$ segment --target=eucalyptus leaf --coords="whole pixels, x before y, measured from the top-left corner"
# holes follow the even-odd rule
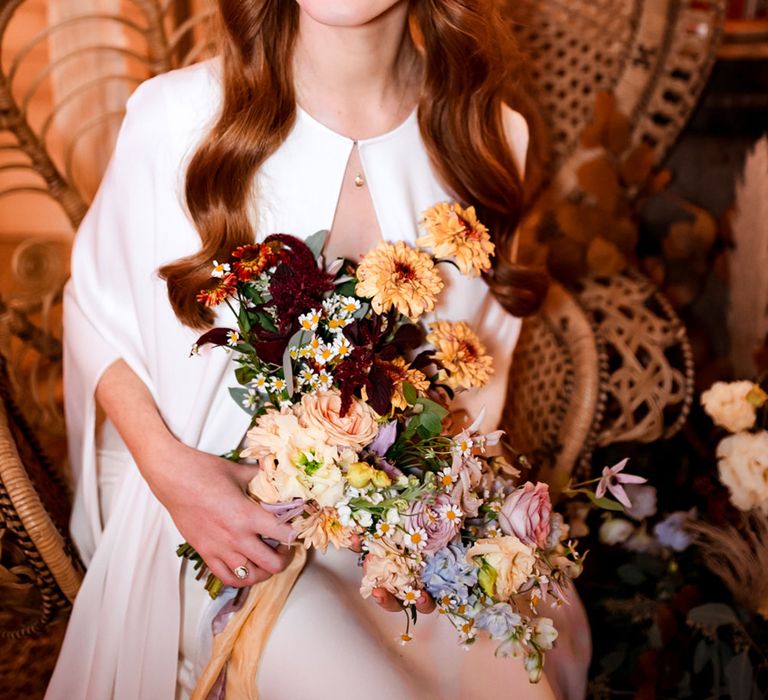
[[[752,696],[754,672],[748,651],[742,651],[731,659],[725,667],[725,675],[728,692],[732,700],[751,700]]]
[[[327,238],[329,234],[329,230],[320,230],[307,238],[304,242],[312,252],[315,258],[318,258],[321,254]]]
[[[720,603],[709,603],[691,609],[688,614],[688,620],[689,624],[696,624],[711,627],[740,624],[740,621],[735,611],[730,606]]]

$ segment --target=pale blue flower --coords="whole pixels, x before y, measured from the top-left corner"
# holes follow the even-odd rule
[[[480,629],[487,630],[493,639],[506,639],[513,635],[522,621],[521,616],[514,612],[513,608],[507,603],[497,603],[480,611],[475,617],[475,625]]]
[[[659,543],[663,546],[668,547],[676,551],[681,552],[688,548],[692,541],[691,535],[685,530],[684,526],[691,519],[692,513],[685,511],[678,511],[672,513],[654,527],[654,533]]]
[[[428,557],[422,575],[422,580],[429,593],[435,598],[439,598],[445,595],[449,595],[461,602],[467,602],[471,590],[477,583],[478,568],[466,561],[466,553],[468,549],[459,543],[451,543],[445,548]]]

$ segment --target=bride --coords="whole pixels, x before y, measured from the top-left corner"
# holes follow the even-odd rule
[[[526,121],[501,100],[511,64],[506,37],[492,0],[220,0],[221,50],[219,57],[145,81],[131,97],[110,166],[76,240],[65,298],[65,377],[71,460],[77,483],[72,533],[89,570],[75,604],[63,648],[46,696],[51,700],[158,700],[189,697],[210,654],[213,622],[236,588],[260,583],[284,569],[290,558],[288,547],[270,548],[261,538],[290,542],[290,529],[245,496],[244,488],[257,468],[219,458],[241,441],[250,419],[228,396],[233,367],[226,353],[189,354],[199,331],[214,322],[194,299],[209,277],[211,260],[225,258],[236,246],[278,231],[305,237],[322,228],[330,229],[325,258],[358,258],[381,239],[414,241],[420,212],[438,202],[452,199],[475,205],[498,246],[496,267],[486,280],[447,275],[439,316],[471,321],[496,361],[496,381],[481,391],[464,395],[456,408],[476,415],[483,406],[489,430],[499,419],[506,389],[505,379],[523,315],[533,309],[542,290],[541,275],[513,264],[511,253],[522,200],[521,180],[528,140]],[[589,634],[579,602],[550,613],[562,633],[539,685],[530,685],[519,660],[494,658],[492,643],[479,642],[466,653],[456,643],[453,628],[437,615],[421,614],[413,643],[398,645],[403,609],[382,589],[374,593],[378,607],[359,597],[360,572],[353,552],[311,555],[270,635],[258,667],[259,696],[265,700],[378,698],[575,698],[584,696]],[[191,543],[229,590],[213,603],[174,551],[184,539]],[[419,607],[427,614],[435,604],[423,597]]]

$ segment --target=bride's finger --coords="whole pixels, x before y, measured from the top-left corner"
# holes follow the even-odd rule
[[[254,585],[270,578],[272,574],[260,568],[241,553],[233,553],[232,555],[220,560],[222,573],[226,576],[226,581],[220,574],[216,574],[226,585],[238,588]],[[217,572],[211,567],[211,571]]]
[[[380,607],[390,612],[394,612],[403,611],[403,604],[395,598],[391,593],[382,588],[375,588],[371,594]]]
[[[430,594],[423,590],[422,591],[419,599],[416,603],[416,609],[420,612],[426,614],[432,613],[435,609],[436,605],[434,600]]]

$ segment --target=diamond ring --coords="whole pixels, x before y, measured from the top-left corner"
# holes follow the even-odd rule
[[[246,579],[249,575],[249,571],[247,567],[243,565],[236,567],[233,571],[235,577],[241,580]]]

